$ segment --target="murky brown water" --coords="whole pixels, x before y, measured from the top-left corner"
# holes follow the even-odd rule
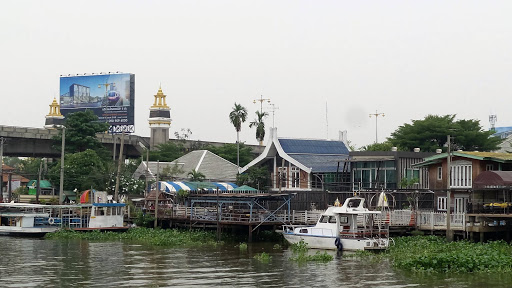
[[[175,249],[152,247],[115,242],[95,242],[72,240],[53,240],[0,237],[0,287],[189,287],[193,286],[242,287],[512,287],[512,277],[508,275],[491,275],[487,274],[467,275],[448,275],[440,274],[426,275],[407,273],[394,270],[387,262],[367,263],[362,260],[344,257],[337,257],[329,263],[309,263],[300,265],[290,260],[291,252],[273,248],[274,243],[249,245],[248,251],[242,252],[231,244],[226,244],[215,248]],[[269,263],[262,263],[252,257],[259,252],[271,253],[272,258]]]

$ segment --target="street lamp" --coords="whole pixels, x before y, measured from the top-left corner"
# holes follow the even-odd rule
[[[257,99],[253,100],[253,102],[255,105],[257,101],[260,102],[260,113],[262,113],[262,104],[264,101],[268,101],[266,102],[270,103],[270,99],[264,99],[262,95],[260,95],[260,99]]]
[[[378,129],[377,130],[378,125],[377,127],[378,124],[377,119],[378,121],[378,116],[380,116],[384,117],[386,115],[383,113],[378,113],[376,109],[376,112],[374,113],[369,114],[370,119],[373,115],[375,117],[376,121],[376,133],[375,131],[376,136],[375,143],[378,143],[377,133]]]

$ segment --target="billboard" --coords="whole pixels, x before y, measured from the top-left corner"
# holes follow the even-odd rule
[[[60,107],[61,113],[65,116],[71,113],[87,110],[92,110],[98,117],[100,122],[107,122],[112,126],[132,126],[129,130],[133,130],[134,120],[134,74],[101,74],[99,75],[75,76],[62,76],[60,79]]]

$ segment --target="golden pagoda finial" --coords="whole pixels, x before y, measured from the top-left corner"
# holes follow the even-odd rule
[[[153,106],[150,107],[152,108],[163,108],[167,109],[169,108],[166,103],[166,95],[162,92],[161,83],[158,91],[156,95],[154,95],[155,99]]]
[[[46,116],[53,117],[57,116],[59,117],[63,116],[60,111],[60,106],[55,97],[54,98],[53,103],[49,105],[50,107],[50,111],[48,115]]]

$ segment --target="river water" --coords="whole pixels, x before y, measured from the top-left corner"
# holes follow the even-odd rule
[[[0,236],[0,287],[205,287],[384,287],[512,287],[512,277],[508,275],[474,274],[455,275],[408,273],[393,269],[387,261],[374,263],[352,257],[337,256],[333,250],[334,260],[327,263],[311,263],[299,264],[289,259],[292,255],[289,250],[274,249],[273,243],[261,243],[249,244],[248,251],[242,251],[233,244],[224,244],[214,248],[163,248],[119,242],[97,242],[82,240],[54,240],[6,237]],[[261,252],[269,253],[272,257],[269,263],[262,263],[252,257]]]

